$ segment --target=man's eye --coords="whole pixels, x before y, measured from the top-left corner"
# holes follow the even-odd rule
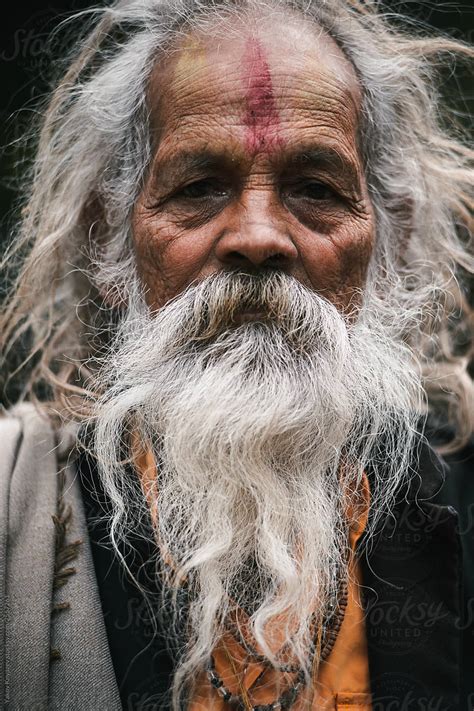
[[[334,190],[327,185],[323,183],[315,181],[311,181],[295,187],[292,193],[297,197],[318,201],[323,201],[333,199],[337,196]]]
[[[181,188],[177,194],[178,197],[195,200],[217,197],[225,197],[228,193],[228,189],[216,180],[208,179],[203,179],[191,183]]]

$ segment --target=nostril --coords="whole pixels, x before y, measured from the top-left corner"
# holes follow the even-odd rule
[[[281,253],[277,253],[270,256],[265,260],[264,264],[268,266],[280,266],[287,263],[288,259],[285,255]]]
[[[261,252],[258,255],[254,254],[246,254],[237,250],[227,252],[226,261],[234,264],[251,263],[257,264],[263,267],[273,267],[271,266],[280,267],[287,263],[288,259],[283,253],[271,253],[266,255]]]
[[[229,251],[227,255],[227,259],[231,261],[246,261],[249,259],[239,251]]]
[[[289,235],[272,227],[252,224],[248,229],[236,231],[228,231],[221,236],[216,245],[216,256],[222,263],[240,266],[252,265],[262,267],[286,268],[297,258],[296,248]]]

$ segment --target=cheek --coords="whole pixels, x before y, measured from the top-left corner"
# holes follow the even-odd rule
[[[357,292],[364,287],[368,266],[373,248],[373,228],[371,220],[364,220],[363,224],[349,223],[344,225],[329,235],[306,235],[300,241],[300,255],[312,287],[344,311],[348,311],[353,303],[358,301]]]
[[[184,290],[196,278],[205,276],[206,267],[212,248],[212,240],[207,230],[203,228],[192,232],[182,229],[167,221],[137,210],[133,220],[133,240],[138,272],[147,293],[147,302],[151,308],[159,308]]]

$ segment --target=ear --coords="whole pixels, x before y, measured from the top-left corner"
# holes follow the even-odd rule
[[[98,302],[103,304],[107,309],[123,309],[127,304],[127,297],[123,290],[108,276],[105,256],[109,246],[109,236],[105,214],[101,198],[95,193],[87,202],[81,217],[81,225],[88,236],[85,248],[87,263],[86,271],[91,285],[96,293]]]
[[[405,264],[412,235],[414,224],[414,217],[413,213],[414,207],[412,196],[406,196],[400,200],[393,213],[394,217],[393,218],[398,228],[399,242],[399,256],[401,261]]]

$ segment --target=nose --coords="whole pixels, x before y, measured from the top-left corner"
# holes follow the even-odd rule
[[[242,205],[238,215],[234,215],[234,224],[229,224],[216,245],[216,255],[220,262],[228,266],[243,268],[248,267],[272,267],[284,269],[289,267],[297,258],[297,250],[284,224],[279,219],[275,209],[270,203],[257,205],[248,203]]]

